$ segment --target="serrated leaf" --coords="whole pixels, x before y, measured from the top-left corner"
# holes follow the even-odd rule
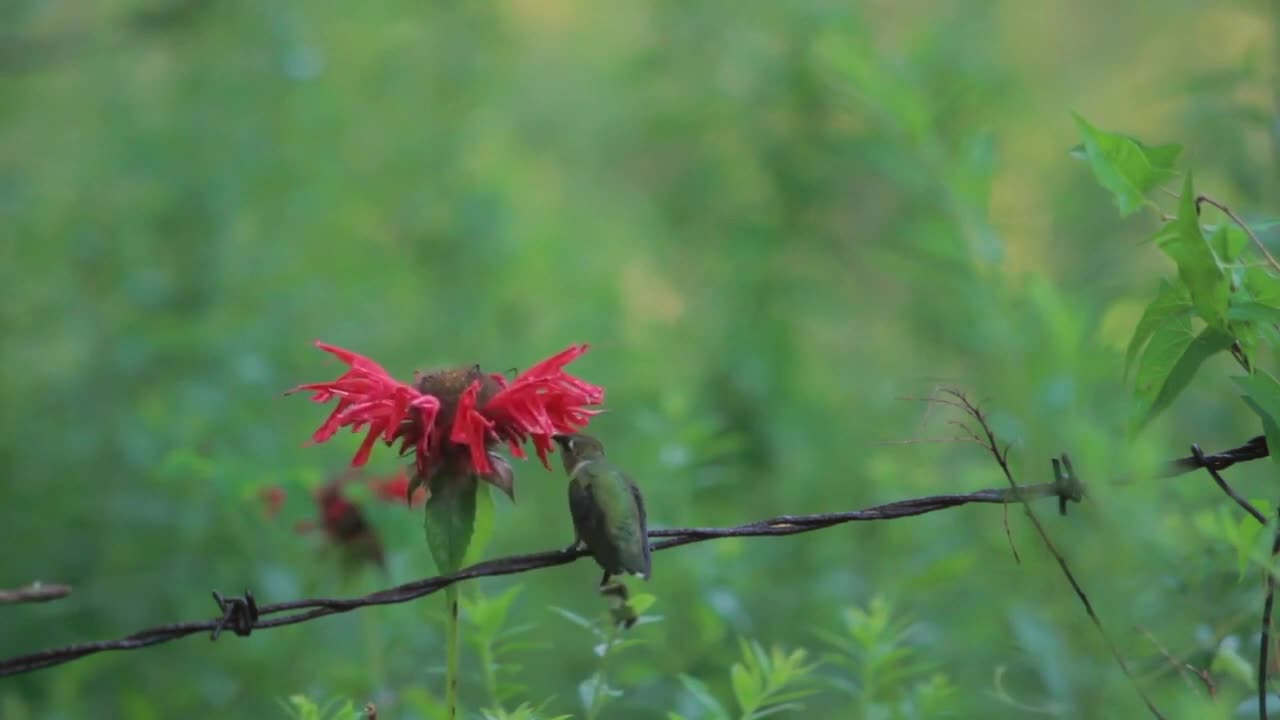
[[[1250,375],[1233,377],[1234,382],[1247,394],[1243,397],[1245,402],[1261,419],[1268,446],[1272,448],[1280,448],[1280,394],[1280,385],[1273,376],[1261,369]],[[1280,463],[1280,453],[1272,453],[1271,458],[1274,462]]]
[[[447,574],[455,572],[461,568],[475,530],[477,483],[470,475],[456,476],[437,475],[432,482],[433,491],[424,506],[426,536],[429,549],[440,573]]]
[[[739,707],[744,714],[751,714],[759,705],[761,688],[757,679],[741,664],[734,664],[731,669],[730,674],[732,689]]]
[[[1189,320],[1192,307],[1189,295],[1184,287],[1163,280],[1156,297],[1146,308],[1134,331],[1126,352],[1124,364],[1124,376],[1128,376],[1139,353],[1156,330],[1167,323],[1185,318]]]
[[[636,614],[641,615],[653,606],[656,602],[656,596],[646,593],[641,593],[635,595],[630,598],[629,603]]]
[[[1243,284],[1251,299],[1256,302],[1271,306],[1280,306],[1280,277],[1261,267],[1256,267],[1245,270]]]
[[[1192,175],[1189,171],[1185,177],[1176,219],[1164,225],[1154,236],[1154,241],[1177,265],[1179,277],[1188,290],[1195,311],[1210,326],[1226,330],[1225,318],[1230,290],[1229,281],[1202,232],[1196,208]]]
[[[1222,262],[1227,263],[1235,262],[1240,256],[1249,241],[1248,235],[1235,224],[1222,224],[1214,228],[1209,240],[1212,250]]]
[[[1168,407],[1187,386],[1206,359],[1228,348],[1234,340],[1231,336],[1213,327],[1208,327],[1188,342],[1190,331],[1189,326],[1172,328],[1168,339],[1162,338],[1163,328],[1153,336],[1137,372],[1138,381],[1135,392],[1141,406],[1145,405],[1135,429],[1139,431]]]
[[[1128,216],[1147,203],[1146,194],[1161,184],[1169,181],[1177,175],[1173,165],[1182,149],[1180,145],[1147,146],[1135,139],[1121,135],[1098,130],[1078,114],[1072,113],[1083,140],[1083,155],[1089,161],[1095,177],[1104,188],[1110,191],[1122,216]]]

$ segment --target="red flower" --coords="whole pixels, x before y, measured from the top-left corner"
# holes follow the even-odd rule
[[[489,444],[504,440],[516,458],[526,457],[521,444],[530,440],[541,462],[550,469],[547,453],[553,448],[552,436],[580,431],[597,411],[586,408],[603,402],[603,389],[564,372],[564,367],[587,351],[587,345],[573,346],[525,371],[509,383],[501,374],[483,374],[478,366],[421,375],[413,386],[395,380],[380,365],[353,352],[318,342],[317,346],[344,361],[350,369],[333,382],[302,385],[290,391],[311,390],[315,402],[325,403],[337,397],[337,406],[313,435],[312,443],[323,443],[345,426],[356,432],[367,429],[367,435],[352,461],[353,467],[365,464],[377,439],[389,445],[400,438],[402,455],[414,447],[418,476],[428,478],[446,463],[488,479],[505,473],[509,490],[510,468],[495,468],[495,457],[488,452]]]
[[[366,424],[370,427],[367,435],[352,461],[352,467],[362,466],[367,462],[372,446],[379,437],[388,444],[393,441],[402,424],[410,415],[410,409],[418,410],[423,427],[431,427],[440,408],[439,400],[395,380],[378,364],[353,352],[318,342],[317,347],[333,354],[350,366],[349,370],[333,382],[302,385],[289,391],[314,390],[313,400],[322,404],[337,396],[339,402],[327,420],[313,433],[312,442],[317,444],[327,441],[342,427],[349,425],[357,432]],[[418,453],[420,458],[428,456],[430,433],[424,433],[419,439]]]

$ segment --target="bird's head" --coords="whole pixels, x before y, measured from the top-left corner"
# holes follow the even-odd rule
[[[604,453],[603,445],[596,437],[580,434],[558,435],[553,437],[561,449],[566,472],[572,474],[575,468],[580,462],[603,457]]]

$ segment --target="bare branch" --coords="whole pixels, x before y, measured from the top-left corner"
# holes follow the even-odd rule
[[[1102,622],[1082,586],[1071,570],[1064,556],[1057,548],[1034,512],[1029,502],[1022,502],[1024,512],[1081,602],[1087,614],[1106,643],[1111,653],[1124,674],[1130,681],[1152,715],[1161,720],[1165,718],[1138,682],[1118,648],[1104,629]],[[1022,497],[1022,490],[1016,481],[1008,462],[1010,445],[1006,444],[1003,450],[984,412],[961,392],[957,390],[948,390],[964,407],[966,411],[979,426],[985,438],[985,445],[1005,476],[1016,497]],[[1057,481],[1052,485],[1060,491]]]
[[[0,589],[0,605],[9,604],[47,602],[68,596],[71,592],[71,586],[56,584],[44,584],[38,581],[25,586],[13,589]]]
[[[1245,232],[1253,243],[1263,255],[1273,269],[1280,272],[1280,263],[1269,251],[1250,227],[1226,205],[1206,195],[1202,194],[1195,199],[1195,204],[1198,214],[1201,204],[1208,204],[1218,209]]]
[[[1258,689],[1259,717],[1263,720],[1267,720],[1268,715],[1267,710],[1268,684],[1267,660],[1271,638],[1272,616],[1275,595],[1276,579],[1272,566],[1276,557],[1280,552],[1280,526],[1275,533],[1271,549],[1272,564],[1266,568],[1265,585],[1266,589],[1261,622],[1261,640],[1259,653],[1258,674]]]

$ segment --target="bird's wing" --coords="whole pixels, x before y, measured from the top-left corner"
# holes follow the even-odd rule
[[[590,485],[575,480],[569,483],[568,495],[572,519],[579,539],[584,541],[598,537],[604,528],[604,518],[598,504],[592,500]]]
[[[636,507],[639,530],[642,540],[644,563],[643,575],[647,580],[651,574],[650,545],[647,533],[647,514],[642,494],[635,482],[628,477],[628,485]]]

